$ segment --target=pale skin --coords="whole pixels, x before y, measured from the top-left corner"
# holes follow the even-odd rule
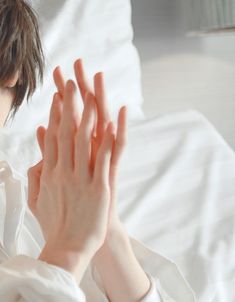
[[[0,128],[2,128],[3,127],[8,115],[11,108],[12,101],[13,97],[12,90],[16,84],[18,80],[18,72],[14,77],[5,83],[4,87],[0,87]]]
[[[42,153],[42,160],[29,170],[29,206],[41,225],[46,240],[46,244],[39,259],[64,268],[75,275],[78,285],[90,261],[96,266],[102,279],[106,293],[111,302],[138,302],[149,292],[150,282],[135,256],[130,243],[128,235],[118,216],[116,205],[116,184],[118,168],[122,152],[126,144],[126,108],[122,107],[119,112],[117,131],[110,119],[105,92],[103,73],[97,73],[94,77],[94,92],[90,87],[86,78],[81,58],[75,62],[74,67],[77,82],[84,104],[84,110],[81,118],[75,100],[75,84],[70,81],[66,83],[59,68],[54,71],[54,78],[58,92],[54,97],[47,129],[39,126],[37,136]],[[60,230],[57,232],[51,232],[47,230]],[[62,186],[63,190],[57,191]],[[54,183],[49,179],[55,179]],[[84,184],[79,187],[79,183]],[[62,214],[65,212],[69,215]]]

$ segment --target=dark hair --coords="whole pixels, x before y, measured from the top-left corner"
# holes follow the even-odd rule
[[[36,15],[35,13],[26,1],[20,0],[0,0],[0,86],[4,86],[7,81],[14,77],[17,72],[19,73],[19,79],[13,89],[14,97],[11,108],[12,117],[14,117],[19,107],[22,103],[25,97],[28,99],[35,91],[37,84],[37,76],[42,83],[43,78],[44,62],[44,57],[39,32],[39,27]]]

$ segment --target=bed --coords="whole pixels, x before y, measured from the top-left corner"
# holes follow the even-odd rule
[[[26,176],[28,168],[41,159],[36,140],[35,131],[38,125],[47,125],[49,110],[54,89],[52,85],[52,71],[57,64],[61,65],[67,77],[73,77],[72,62],[80,56],[84,59],[86,68],[90,76],[101,69],[105,74],[112,117],[116,119],[118,108],[123,104],[127,104],[129,111],[129,126],[128,145],[121,162],[118,192],[118,208],[120,216],[129,234],[145,243],[149,248],[167,257],[176,263],[195,293],[198,302],[235,302],[234,284],[235,280],[235,155],[233,151],[206,118],[198,112],[192,110],[161,115],[148,119],[144,115],[141,107],[143,100],[140,83],[141,75],[138,54],[132,43],[133,33],[131,25],[131,9],[130,2],[126,0],[112,1],[94,0],[86,1],[64,0],[47,2],[37,0],[31,1],[40,17],[47,62],[46,74],[44,84],[36,93],[32,100],[21,108],[13,123],[9,123],[6,128],[0,130],[0,148],[4,150],[11,165],[20,173]]]

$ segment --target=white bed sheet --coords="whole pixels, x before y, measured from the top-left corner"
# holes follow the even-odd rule
[[[148,120],[132,123],[129,129],[129,140],[127,148],[122,160],[119,177],[119,189],[118,208],[121,217],[128,231],[129,235],[141,241],[155,251],[167,257],[176,263],[196,294],[199,302],[235,302],[235,296],[234,286],[235,278],[235,154],[213,127],[200,113],[193,111],[187,111],[159,116]],[[6,129],[0,131],[1,148],[7,155],[7,159],[12,166],[25,176],[28,166],[35,164],[40,158],[40,154],[35,137],[23,133],[10,139],[10,135]],[[163,285],[167,287],[167,279]]]
[[[120,214],[130,234],[143,242],[148,246],[173,260],[178,266],[196,294],[198,302],[235,302],[234,286],[235,282],[235,154],[210,123],[199,113],[195,111],[186,111],[186,112],[163,115],[137,124],[130,129],[129,145],[123,159],[120,176],[119,199],[119,208]]]

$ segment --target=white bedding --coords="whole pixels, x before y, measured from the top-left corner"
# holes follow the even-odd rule
[[[122,167],[120,175],[119,202],[119,208],[120,214],[129,232],[148,246],[176,262],[196,294],[198,302],[235,302],[234,286],[235,282],[235,154],[213,127],[200,113],[193,111],[174,113],[147,120],[131,128],[128,148],[122,163]]]
[[[235,296],[234,288],[235,276],[235,154],[211,125],[202,115],[194,111],[187,111],[165,115],[132,124],[129,130],[129,143],[123,158],[119,178],[119,197],[118,201],[119,213],[130,235],[146,244],[150,248],[174,261],[178,266],[196,294],[199,302],[235,302]],[[27,173],[26,168],[39,160],[40,154],[36,146],[35,138],[28,137],[22,145],[21,138],[16,136],[12,142],[3,130],[0,135],[1,144],[12,166],[23,174]],[[168,280],[164,280],[166,288]]]

